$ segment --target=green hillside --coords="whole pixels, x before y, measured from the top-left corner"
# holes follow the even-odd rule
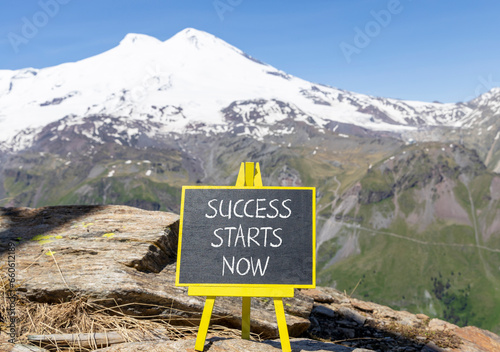
[[[409,148],[397,155],[374,166],[360,181],[359,202],[344,212],[349,217],[343,218],[341,227],[337,234],[321,245],[318,252],[319,282],[323,285],[331,285],[361,298],[398,308],[444,318],[458,325],[475,325],[498,332],[500,328],[500,252],[498,248],[500,232],[496,219],[500,208],[500,199],[496,185],[500,177],[487,171],[474,153],[460,147],[431,144],[418,148]],[[350,255],[344,256],[338,254],[347,249]]]

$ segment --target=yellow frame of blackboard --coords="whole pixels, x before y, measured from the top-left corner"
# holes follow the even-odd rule
[[[257,287],[261,288],[263,287],[280,289],[289,287],[296,288],[314,288],[316,280],[316,253],[315,249],[316,245],[315,236],[315,187],[265,187],[261,186],[245,187],[236,186],[232,187],[222,186],[184,186],[182,191],[181,210],[179,232],[179,242],[177,254],[177,265],[175,286],[202,287],[223,287],[225,290],[230,287],[242,287],[246,288]],[[312,234],[312,272],[313,274],[311,284],[233,284],[211,283],[180,283],[180,273],[182,245],[182,231],[183,227],[185,191],[187,189],[257,189],[284,190],[288,189],[293,190],[308,190],[312,191]]]
[[[188,286],[188,296],[207,296],[199,328],[194,350],[203,351],[216,296],[242,297],[242,339],[250,339],[250,309],[251,297],[272,297],[274,302],[282,350],[286,352],[291,352],[289,337],[282,298],[287,297],[294,297],[294,288],[314,288],[316,280],[316,224],[315,220],[316,208],[316,196],[314,187],[263,187],[259,163],[247,162],[241,164],[236,184],[232,187],[222,186],[184,186],[182,192],[177,265],[175,286]],[[313,271],[312,284],[308,285],[260,284],[213,284],[179,283],[182,237],[182,224],[183,220],[185,189],[249,189],[247,188],[264,189],[305,189],[313,191],[312,214],[312,245]]]

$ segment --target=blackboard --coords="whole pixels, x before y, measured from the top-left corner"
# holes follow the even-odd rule
[[[278,285],[287,285],[300,288],[315,287],[315,189],[307,187],[294,188],[276,187],[187,187],[183,187],[176,281],[177,286],[233,286],[255,285],[259,286]]]

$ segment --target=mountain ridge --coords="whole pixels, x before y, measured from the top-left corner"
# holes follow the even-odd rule
[[[14,136],[27,126],[37,128],[71,115],[83,117],[97,114],[127,117],[138,120],[155,120],[162,123],[161,133],[175,132],[195,133],[190,126],[204,123],[203,133],[227,132],[225,111],[236,105],[246,104],[246,114],[263,108],[254,103],[262,100],[266,102],[279,101],[301,112],[305,121],[314,125],[320,130],[339,123],[349,123],[375,131],[387,131],[402,134],[422,126],[438,126],[459,127],[473,110],[469,104],[443,104],[408,101],[369,96],[309,82],[288,74],[253,58],[239,49],[208,33],[188,28],[165,41],[141,34],[127,34],[117,47],[83,60],[42,69],[26,69],[4,72],[0,76],[0,142],[5,150],[23,148],[13,142]],[[240,131],[245,126],[260,129],[265,135],[278,117],[256,123],[247,120],[237,126]],[[278,107],[269,106],[264,115],[271,116]]]

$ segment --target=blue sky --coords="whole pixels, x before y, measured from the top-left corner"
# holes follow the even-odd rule
[[[466,101],[500,84],[500,3],[496,0],[456,1],[420,0],[308,0],[176,0],[3,0],[0,4],[0,69],[40,68],[78,60],[98,54],[115,46],[129,32],[148,34],[164,41],[184,28],[191,27],[212,33],[256,58],[289,73],[307,80],[357,92],[378,96],[416,100],[449,102]]]

